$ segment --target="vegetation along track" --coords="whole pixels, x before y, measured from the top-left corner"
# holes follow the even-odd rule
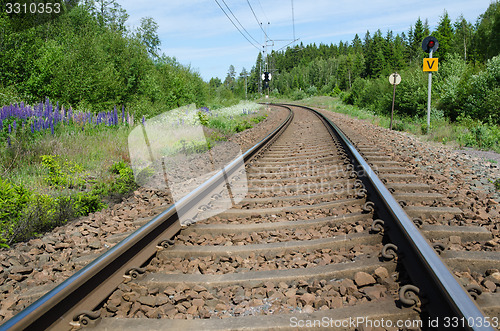
[[[349,141],[344,133],[319,112],[299,106],[275,105],[290,108],[290,116],[271,134],[244,154],[248,189],[246,197],[231,208],[203,220],[204,208],[199,209],[199,221],[183,227],[176,216],[201,205],[209,207],[211,200],[232,198],[215,191],[228,177],[234,187],[244,179],[238,168],[231,164],[195,192],[154,218],[138,220],[147,224],[118,243],[103,255],[0,327],[2,329],[84,328],[136,330],[185,329],[294,329],[312,324],[342,329],[397,326],[398,321],[407,321],[399,329],[427,329],[430,323],[439,322],[438,330],[449,324],[464,329],[493,329],[483,326],[499,317],[498,270],[492,269],[500,259],[498,251],[469,252],[461,246],[472,240],[488,242],[493,235],[483,228],[471,225],[462,227],[443,225],[462,211],[439,202],[446,199],[430,191],[429,187],[412,181],[413,176],[376,149],[375,144],[348,130]],[[455,242],[453,251],[444,245]],[[442,226],[428,220],[443,220]]]

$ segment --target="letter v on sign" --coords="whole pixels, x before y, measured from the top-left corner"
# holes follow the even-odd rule
[[[423,61],[423,71],[426,72],[433,72],[438,70],[438,58],[424,58]]]

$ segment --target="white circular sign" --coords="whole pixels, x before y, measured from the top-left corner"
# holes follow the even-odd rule
[[[389,80],[390,84],[395,85],[396,85],[400,84],[401,80],[401,76],[399,74],[395,73],[394,73],[389,76]]]

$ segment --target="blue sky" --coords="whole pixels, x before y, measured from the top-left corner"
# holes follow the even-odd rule
[[[182,64],[189,65],[207,81],[212,77],[224,79],[231,64],[235,66],[237,74],[245,67],[249,71],[255,63],[259,50],[265,42],[265,37],[250,8],[250,4],[270,39],[268,50],[278,50],[293,40],[292,8],[292,0],[224,0],[242,25],[255,40],[247,35],[254,45],[247,41],[232,24],[222,11],[215,0],[116,0],[130,15],[128,25],[133,28],[139,25],[141,17],[152,17],[159,25],[158,34],[162,42],[161,51],[167,55],[176,58]],[[341,40],[351,42],[356,32],[362,39],[368,29],[372,33],[379,28],[384,35],[389,29],[396,33],[407,32],[419,17],[423,20],[428,19],[431,30],[435,28],[446,9],[453,22],[462,14],[468,21],[475,23],[479,15],[485,12],[491,0],[397,0],[293,0],[295,23],[295,37],[305,44],[313,43],[336,44]],[[217,0],[230,16],[234,20],[222,0]]]

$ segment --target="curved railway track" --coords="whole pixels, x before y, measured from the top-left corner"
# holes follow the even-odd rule
[[[235,161],[175,205],[155,217],[137,220],[146,224],[131,235],[114,238],[119,242],[108,251],[0,327],[5,330],[50,328],[63,330],[82,328],[137,330],[190,329],[288,329],[326,327],[341,329],[368,329],[372,326],[401,329],[438,329],[455,326],[459,329],[492,330],[500,314],[499,293],[481,293],[481,287],[471,285],[470,280],[455,277],[463,269],[486,275],[493,265],[499,266],[499,252],[447,251],[441,240],[454,236],[463,240],[490,240],[492,235],[483,228],[431,225],[425,221],[431,216],[446,218],[461,213],[460,209],[441,206],[439,201],[446,198],[429,191],[429,187],[412,181],[412,175],[377,150],[374,142],[368,142],[347,129],[348,136],[319,111],[292,105],[275,105],[290,108],[290,115],[276,130],[244,154],[245,172]],[[235,205],[233,197],[244,182],[246,197]],[[216,210],[221,202],[234,202],[229,210]],[[190,219],[181,225],[178,215],[190,215]],[[220,190],[229,181],[233,190]]]

